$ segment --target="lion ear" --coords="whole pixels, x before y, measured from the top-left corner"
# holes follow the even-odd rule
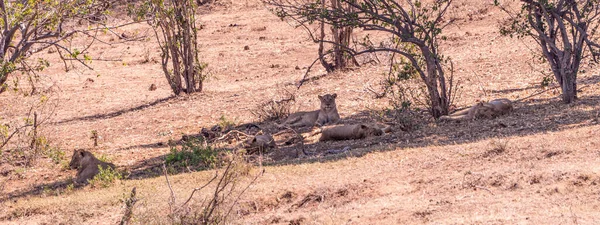
[[[323,100],[323,96],[322,95],[318,95],[318,98],[321,100]]]
[[[83,157],[85,154],[86,153],[82,150],[79,150],[79,154]]]
[[[366,125],[362,124],[360,125],[361,127],[361,129],[367,129],[368,127]]]
[[[335,93],[333,93],[332,96],[333,98],[337,98],[337,94]]]

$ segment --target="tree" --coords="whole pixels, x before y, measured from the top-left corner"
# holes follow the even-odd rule
[[[521,0],[522,6],[519,12],[513,11],[509,8],[500,4],[495,0],[495,4],[503,9],[510,17],[501,28],[501,33],[512,37],[515,33],[520,38],[527,36],[531,38],[540,46],[544,59],[549,63],[554,76],[562,89],[562,99],[564,103],[570,103],[577,99],[577,76],[582,60],[590,56],[596,61],[600,55],[600,45],[598,45],[596,33],[600,24],[600,0]]]
[[[328,63],[324,56],[328,54],[323,53],[323,46],[325,38],[325,21],[320,21],[320,39],[313,39],[314,41],[319,43],[319,59],[328,72],[332,72],[335,70],[342,70],[349,66],[350,61],[354,62],[355,66],[359,64],[353,59],[355,58],[346,53],[345,49],[349,47],[354,26],[331,26],[331,36],[333,44],[333,48],[327,52],[332,55],[333,63]],[[331,9],[352,12],[354,9],[347,4],[344,4],[342,0],[330,0]],[[322,9],[326,9],[326,1],[322,0]]]
[[[27,59],[36,53],[54,46],[63,62],[70,61],[76,61],[87,67],[92,58],[86,54],[89,47],[95,42],[102,41],[96,38],[98,34],[116,27],[108,27],[102,21],[110,4],[106,1],[62,0],[58,1],[36,0],[20,0],[16,1],[0,0],[0,93],[7,89],[6,81],[11,73],[18,71],[28,74],[30,81],[36,77],[38,72],[49,66],[48,60],[40,59],[33,63]],[[71,48],[69,44],[77,34],[81,34],[85,37],[91,37],[91,41],[81,49]],[[92,25],[85,28],[79,28],[71,22],[78,21],[88,21]],[[36,90],[34,85],[32,92]]]
[[[197,45],[197,32],[195,14],[196,3],[192,0],[151,0],[149,5],[152,18],[152,23],[159,46],[160,44],[163,71],[174,93],[178,95],[183,92],[190,94],[196,92],[201,92],[203,87],[203,82],[206,76],[203,73],[207,65],[199,61]]]
[[[323,42],[333,44],[342,48],[352,56],[368,53],[387,52],[392,52],[402,56],[408,60],[409,70],[414,71],[424,82],[427,88],[428,96],[428,107],[433,117],[438,118],[443,115],[447,116],[452,94],[452,79],[446,80],[446,67],[447,59],[438,52],[438,42],[443,28],[453,21],[445,20],[444,16],[453,0],[435,0],[428,4],[417,1],[406,0],[402,1],[392,0],[341,0],[348,8],[337,8],[330,6],[323,6],[319,0],[263,0],[274,8],[275,13],[281,17],[293,17],[302,22],[309,23],[316,21],[322,21],[334,27],[346,27],[361,28],[368,31],[376,31],[390,34],[394,46],[376,45],[369,40],[369,36],[364,37],[359,49],[338,45],[334,42],[325,40]]]
[[[354,27],[350,26],[329,26],[324,20],[318,20],[318,26],[315,30],[311,25],[316,21],[305,18],[304,15],[288,14],[278,14],[275,12],[281,19],[289,19],[296,23],[295,27],[303,27],[308,33],[312,41],[319,44],[318,53],[318,57],[307,70],[309,70],[318,60],[328,73],[337,70],[342,70],[347,68],[350,64],[359,65],[355,58],[350,55],[346,50],[350,44]],[[321,9],[326,9],[330,7],[335,10],[343,10],[351,12],[354,9],[351,7],[342,0],[324,0],[315,2],[320,5]],[[333,43],[331,49],[325,50],[325,43],[329,42]],[[266,3],[278,7],[277,1],[264,1]],[[331,35],[326,38],[327,31],[326,26],[330,27]]]

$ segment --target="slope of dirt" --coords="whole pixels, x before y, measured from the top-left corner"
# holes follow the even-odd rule
[[[501,36],[496,25],[504,14],[486,2],[471,0],[457,0],[450,16],[458,21],[443,32],[449,39],[441,44],[442,51],[454,61],[461,96],[455,103],[456,107],[468,106],[479,100],[499,98],[519,99],[537,94],[515,104],[515,111],[501,118],[457,123],[442,123],[426,120],[415,131],[407,132],[397,129],[386,136],[358,141],[307,144],[304,149],[318,156],[301,156],[299,147],[286,146],[265,157],[266,171],[241,199],[233,216],[237,224],[409,224],[422,223],[445,224],[597,224],[600,220],[598,209],[599,155],[600,69],[591,65],[584,65],[585,72],[578,77],[581,90],[578,101],[570,105],[560,104],[558,89],[539,86],[547,66],[532,60],[533,43]],[[140,200],[134,212],[137,223],[157,223],[166,221],[169,193],[164,177],[145,169],[160,165],[169,149],[166,143],[170,140],[179,140],[183,134],[198,134],[202,127],[212,127],[221,117],[240,123],[257,122],[251,111],[262,101],[277,97],[284,90],[292,91],[316,56],[317,47],[301,29],[295,29],[272,14],[256,0],[232,2],[204,12],[199,21],[204,26],[198,33],[202,60],[209,64],[210,76],[202,93],[179,97],[173,97],[160,68],[160,52],[148,26],[140,24],[123,28],[119,32],[149,37],[138,42],[118,43],[107,34],[101,37],[116,44],[94,46],[91,54],[99,59],[93,62],[94,72],[78,66],[66,73],[59,60],[51,59],[52,66],[43,72],[42,89],[47,89],[52,100],[58,102],[56,110],[42,131],[52,144],[65,150],[67,159],[75,148],[91,148],[90,133],[96,130],[100,136],[99,145],[92,152],[107,157],[121,168],[139,176],[105,189],[86,188],[71,190],[65,188],[75,172],[62,169],[45,158],[31,169],[21,170],[13,163],[2,161],[0,181],[0,221],[8,223],[84,223],[113,224],[121,218],[124,194],[136,186]],[[320,66],[313,67],[312,79],[296,91],[296,101],[293,110],[318,108],[318,94],[338,93],[338,111],[345,122],[371,120],[378,111],[389,106],[387,99],[374,99],[369,86],[378,87],[388,67],[384,63],[326,75]],[[39,100],[23,96],[21,92],[8,92],[0,95],[0,120],[12,120],[25,117],[31,103]],[[204,171],[171,176],[172,184],[179,201],[211,177],[215,171]],[[324,156],[325,150],[352,147],[351,151],[332,156]],[[154,83],[159,88],[153,92],[147,88]]]

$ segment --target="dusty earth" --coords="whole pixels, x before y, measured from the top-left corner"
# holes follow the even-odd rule
[[[310,143],[304,146],[313,156],[302,155],[297,146],[284,146],[262,158],[264,166],[256,166],[251,172],[265,171],[240,199],[231,216],[231,223],[244,224],[600,224],[600,146],[598,118],[600,95],[599,67],[586,64],[578,78],[581,89],[578,101],[569,105],[561,104],[555,83],[546,88],[539,86],[548,65],[532,60],[533,42],[501,36],[498,31],[498,23],[505,15],[485,1],[457,0],[449,16],[458,20],[443,32],[449,39],[441,44],[442,52],[453,59],[461,92],[455,104],[457,108],[468,106],[479,100],[490,100],[495,98],[526,99],[516,103],[514,112],[496,119],[454,123],[441,123],[422,117],[417,129],[407,132],[397,128],[391,134],[361,141],[345,141],[329,143]],[[41,88],[57,105],[47,124],[41,129],[52,145],[64,150],[66,161],[75,148],[86,148],[110,160],[132,176],[109,188],[66,188],[75,173],[43,157],[32,167],[24,169],[18,163],[3,159],[0,180],[0,222],[10,224],[115,224],[123,213],[123,198],[136,186],[139,200],[134,210],[134,223],[167,223],[169,191],[165,179],[152,169],[161,164],[169,151],[168,140],[180,140],[183,134],[198,134],[202,127],[212,127],[223,117],[238,124],[260,122],[251,112],[264,100],[276,98],[286,89],[297,95],[293,110],[318,108],[318,94],[336,93],[339,112],[345,122],[373,120],[380,110],[390,107],[386,98],[376,99],[368,87],[379,88],[387,67],[384,63],[326,75],[319,65],[309,75],[314,78],[296,91],[295,85],[316,56],[317,45],[311,42],[302,29],[295,29],[272,14],[256,0],[247,0],[203,9],[198,21],[204,25],[199,34],[202,61],[209,63],[210,76],[203,92],[187,96],[173,97],[160,68],[160,54],[148,25],[141,24],[120,28],[118,32],[149,37],[136,42],[120,43],[108,34],[102,37],[115,43],[111,45],[95,45],[91,52],[95,59],[92,72],[78,65],[67,73],[52,53],[43,54],[53,65],[42,72]],[[0,95],[0,119],[9,121],[24,117],[36,97],[24,97],[22,92],[11,91]],[[214,170],[170,175],[171,183],[179,203],[214,174]],[[325,155],[324,151],[346,147],[353,150],[337,155]],[[99,135],[99,146],[93,149],[90,134],[94,129]],[[156,84],[157,90],[149,91],[150,84]],[[21,78],[22,88],[28,86]]]

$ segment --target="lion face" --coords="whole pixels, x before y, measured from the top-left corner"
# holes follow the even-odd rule
[[[81,166],[81,162],[85,154],[84,150],[78,149],[79,150],[75,150],[73,154],[72,159],[69,165],[70,169],[77,169]]]
[[[363,133],[364,131],[365,136],[379,136],[383,135],[383,133],[382,129],[372,126],[361,124],[360,126],[360,130],[361,129]]]
[[[320,95],[318,96],[321,102],[321,109],[327,111],[328,111],[332,110],[336,108],[335,97],[336,99],[337,95],[336,93],[332,94],[327,94],[322,96]]]

